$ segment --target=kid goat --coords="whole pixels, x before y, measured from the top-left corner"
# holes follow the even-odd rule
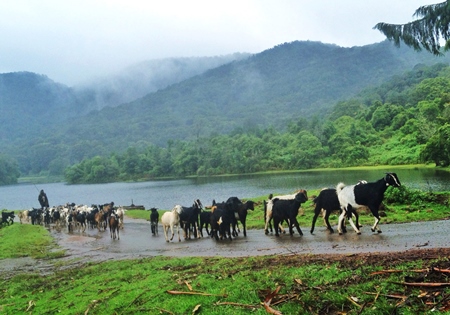
[[[360,230],[354,224],[352,220],[352,214],[356,213],[356,209],[364,206],[368,207],[375,218],[375,222],[371,229],[374,232],[382,233],[378,226],[380,219],[378,211],[381,203],[384,197],[384,193],[388,186],[398,187],[402,186],[399,180],[395,173],[386,173],[385,177],[375,182],[347,186],[343,183],[339,183],[336,188],[336,193],[337,193],[340,205],[343,210],[339,217],[338,226],[338,230],[339,234],[342,234],[342,224],[346,215],[351,225],[357,234],[361,234]]]

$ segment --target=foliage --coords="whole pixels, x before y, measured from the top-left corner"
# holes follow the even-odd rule
[[[446,43],[444,49],[447,50],[450,48],[450,2],[446,1],[441,3],[419,7],[414,14],[419,19],[405,24],[397,24],[379,23],[375,25],[374,29],[380,30],[388,39],[393,41],[398,46],[402,40],[407,45],[417,50],[424,48],[428,51],[436,55],[442,54],[440,45],[441,37]]]
[[[220,133],[188,141],[174,140],[169,141],[166,147],[151,145],[139,147],[130,146],[124,153],[115,152],[108,156],[96,156],[73,165],[66,170],[65,175],[67,183],[88,183],[124,180],[144,180],[159,177],[177,177],[251,173],[275,170],[293,170],[323,167],[343,167],[365,165],[388,165],[415,164],[421,162],[433,162],[438,166],[448,166],[450,162],[450,127],[450,83],[449,68],[437,65],[430,68],[419,67],[414,71],[409,73],[401,80],[397,78],[389,85],[365,91],[354,99],[338,102],[328,116],[316,116],[309,120],[304,118],[294,119],[289,122],[285,131],[281,131],[271,126],[264,129],[255,127],[245,129],[238,128],[226,135]],[[395,88],[398,92],[397,103],[391,103],[394,98],[388,96],[388,92]]]
[[[17,162],[11,158],[5,155],[0,155],[0,185],[5,185],[16,184],[18,179],[20,175],[19,168]]]

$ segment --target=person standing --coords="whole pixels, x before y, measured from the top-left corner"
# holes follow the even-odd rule
[[[38,200],[40,204],[42,209],[50,207],[49,206],[49,204],[47,196],[43,189],[42,191],[41,189],[39,196],[38,195]]]

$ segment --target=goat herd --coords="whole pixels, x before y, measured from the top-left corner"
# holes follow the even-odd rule
[[[31,220],[31,224],[35,224],[49,226],[52,222],[56,228],[67,227],[69,233],[73,232],[77,229],[84,233],[87,227],[96,228],[100,231],[105,231],[109,225],[111,238],[115,239],[119,239],[119,229],[123,227],[123,221],[125,210],[121,207],[114,207],[114,202],[105,204],[88,206],[84,205],[68,204],[53,207],[39,208],[33,208],[29,210],[20,211],[18,214],[20,222]]]
[[[166,241],[173,240],[176,226],[179,242],[180,240],[179,226],[183,229],[185,238],[190,238],[192,232],[195,237],[204,237],[202,232],[204,225],[208,234],[217,240],[226,238],[231,239],[237,236],[239,230],[238,221],[242,223],[244,236],[246,236],[246,219],[248,210],[254,210],[254,201],[248,201],[244,203],[236,197],[231,197],[225,202],[219,203],[213,202],[210,211],[202,211],[202,203],[197,199],[191,207],[176,206],[170,211],[165,212],[161,217],[161,221],[164,231]],[[334,232],[328,220],[332,211],[341,210],[338,222],[338,234],[345,232],[345,219],[346,217],[356,233],[360,234],[357,209],[361,207],[368,207],[375,218],[375,222],[371,229],[374,232],[382,233],[378,225],[380,219],[378,211],[384,197],[384,193],[389,186],[397,187],[401,185],[396,173],[387,173],[383,178],[375,182],[369,183],[361,181],[354,185],[346,186],[342,183],[337,184],[336,189],[323,189],[314,200],[315,208],[311,231],[313,233],[316,220],[321,212],[325,211],[324,219],[329,231]],[[303,235],[297,219],[300,205],[308,200],[306,190],[300,190],[296,193],[291,195],[275,196],[270,195],[268,201],[264,203],[265,234],[275,229],[275,235],[279,236],[279,232],[284,232],[282,225],[284,221],[287,225],[292,236],[294,226],[300,235]],[[157,233],[157,226],[159,219],[157,209],[153,208],[150,217],[153,234]],[[356,226],[352,221],[353,216],[356,220]],[[171,233],[170,240],[168,234],[169,228]],[[210,224],[210,231],[207,230]]]
[[[237,236],[240,231],[238,222],[241,222],[244,236],[246,236],[246,219],[248,210],[254,210],[255,203],[250,200],[243,203],[238,197],[230,197],[227,201],[219,203],[213,201],[210,211],[204,210],[201,201],[197,198],[191,207],[177,205],[170,211],[164,212],[160,218],[156,208],[151,208],[150,217],[151,231],[153,235],[158,234],[158,225],[161,221],[167,243],[174,239],[175,231],[178,235],[178,241],[181,241],[179,229],[181,227],[186,239],[203,237],[204,226],[207,233],[213,239],[231,239]],[[357,209],[361,207],[369,208],[375,219],[371,231],[381,233],[378,224],[380,220],[378,211],[388,186],[398,187],[401,185],[396,173],[387,173],[383,178],[375,182],[361,181],[354,185],[347,186],[342,183],[337,184],[336,189],[331,188],[323,189],[314,200],[315,208],[310,232],[313,233],[316,221],[320,213],[324,210],[324,220],[330,232],[334,232],[329,222],[329,215],[336,210],[341,210],[338,221],[338,234],[345,232],[345,219],[347,219],[356,233],[360,234]],[[67,226],[69,233],[77,229],[84,232],[87,226],[104,232],[109,226],[111,239],[119,239],[119,231],[123,226],[123,219],[125,211],[124,207],[115,207],[112,202],[104,205],[80,206],[72,204],[41,209],[35,208],[19,212],[20,222],[31,219],[31,224],[46,224],[54,223],[56,227]],[[276,236],[285,231],[281,225],[286,222],[291,236],[294,228],[303,236],[297,217],[301,204],[308,200],[306,190],[299,190],[294,195],[270,196],[264,203],[265,234],[275,231]],[[2,212],[2,223],[12,223],[15,213]],[[352,221],[354,216],[356,220],[356,224]],[[169,229],[171,234],[169,239]]]

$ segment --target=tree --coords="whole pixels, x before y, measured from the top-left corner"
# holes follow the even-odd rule
[[[0,185],[5,185],[16,184],[18,179],[20,175],[19,169],[16,161],[9,157],[5,155],[0,155]]]
[[[433,161],[436,166],[442,166],[446,167],[450,165],[450,124],[445,124],[439,128],[436,134],[429,139],[421,153],[421,159],[425,162],[429,161]]]
[[[441,3],[419,7],[415,12],[413,16],[419,19],[405,24],[392,24],[380,22],[373,27],[382,32],[390,41],[394,41],[395,45],[399,46],[402,40],[407,46],[412,47],[419,52],[422,48],[436,55],[442,55],[440,43],[441,39],[445,39],[444,51],[450,49],[450,0]]]

